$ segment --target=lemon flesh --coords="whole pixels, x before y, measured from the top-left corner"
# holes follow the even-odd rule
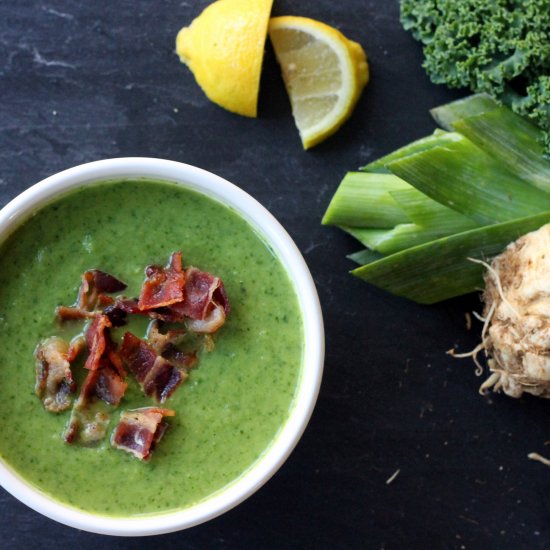
[[[206,7],[202,13],[187,27],[181,28],[176,39],[176,52],[193,73],[197,82],[211,101],[232,112],[251,117],[256,117],[262,64],[269,19],[273,0],[219,0]]]
[[[304,149],[308,149],[322,141],[335,132],[351,114],[361,93],[368,81],[369,76],[366,54],[359,44],[348,39],[338,30],[323,23],[308,18],[291,16],[271,18],[269,25],[269,34],[278,61],[281,67],[283,79],[289,96],[296,125],[299,131]]]

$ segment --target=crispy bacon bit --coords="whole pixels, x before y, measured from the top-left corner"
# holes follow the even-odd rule
[[[105,292],[111,294],[116,292],[120,292],[126,289],[127,285],[123,282],[117,278],[112,275],[102,271],[94,269],[87,272],[92,274],[93,282],[94,287],[96,288],[98,292],[103,293]]]
[[[124,335],[122,343],[119,351],[119,355],[128,368],[136,378],[139,383],[142,384],[153,365],[157,356],[153,348],[144,341],[127,331]]]
[[[166,359],[161,356],[157,356],[153,365],[143,382],[142,386],[145,394],[152,397],[159,403],[164,403],[170,397],[180,384],[184,382],[188,377],[187,373],[181,371]]]
[[[102,293],[112,293],[121,291],[126,289],[127,285],[115,277],[107,273],[93,269],[85,272],[82,276],[82,282],[79,291],[77,302],[77,307],[84,310],[91,311],[95,309],[99,305],[107,305],[103,303],[106,297]]]
[[[75,360],[86,347],[86,339],[81,333],[73,338],[70,342],[68,351],[67,355],[67,359],[71,364]]]
[[[217,331],[225,322],[226,315],[224,307],[220,304],[212,303],[211,307],[204,319],[191,319],[187,321],[186,326],[190,331],[198,333],[211,334]]]
[[[224,324],[226,317],[230,310],[230,305],[221,279],[206,272],[201,271],[194,267],[189,267],[185,272],[185,283],[182,301],[163,307],[148,310],[149,317],[172,323],[187,321],[187,328],[193,332],[208,333],[214,333]]]
[[[72,375],[68,358],[69,346],[66,341],[58,337],[50,337],[39,344],[35,350],[36,366],[36,379],[35,392],[42,399],[45,409],[51,412],[60,412],[70,407],[71,403],[70,393],[74,393],[76,388]]]
[[[118,406],[125,393],[127,385],[117,366],[110,362],[109,356],[101,357],[99,368],[89,371],[83,383],[80,394],[74,405],[69,423],[63,437],[67,443],[72,443],[78,438],[81,443],[88,444],[96,443],[104,437],[109,419],[108,415],[102,411],[93,411],[92,406],[96,399],[100,399],[109,405]]]
[[[183,304],[178,309],[183,315],[192,319],[205,319],[209,305],[218,298],[223,301],[224,309],[226,302],[226,297],[221,280],[207,272],[203,272],[194,267],[189,267],[186,271],[186,275]]]
[[[104,308],[113,304],[114,300],[111,296],[107,296],[104,292],[111,293],[121,291],[125,289],[127,285],[115,277],[99,270],[88,270],[82,276],[82,280],[75,305],[70,307],[64,306],[58,306],[56,309],[56,315],[60,322],[75,320],[82,320],[96,317],[99,308]]]
[[[109,319],[106,315],[97,315],[88,329],[86,333],[86,341],[89,351],[89,355],[84,366],[90,370],[96,370],[99,366],[100,359],[107,347],[107,338],[109,338],[108,332],[105,331],[112,326],[112,325]]]
[[[186,352],[177,348],[175,344],[181,340],[187,335],[185,329],[173,330],[168,330],[166,333],[160,332],[158,320],[154,320],[150,325],[147,334],[147,339],[149,343],[157,353],[169,361],[173,365],[185,369],[190,369],[197,363],[198,359],[196,351]]]
[[[166,409],[150,407],[122,412],[120,421],[111,438],[111,443],[114,447],[128,452],[140,460],[147,461],[151,458],[152,452],[164,434],[168,426],[167,422],[163,421],[163,417],[168,416],[175,416],[175,411]]]
[[[84,310],[76,307],[58,306],[56,309],[56,316],[61,322],[75,320],[83,320],[95,317],[95,313]]]
[[[65,442],[71,444],[78,440],[83,444],[88,445],[92,445],[97,443],[102,440],[105,436],[109,421],[109,415],[102,411],[94,411],[87,409],[79,409],[73,408],[70,421],[63,435]]]
[[[130,333],[126,331],[119,353],[121,358],[141,386],[145,394],[154,398],[161,403],[165,402],[182,382],[187,378],[187,374],[181,371],[157,353],[151,345]]]
[[[147,277],[142,287],[138,304],[140,310],[144,311],[167,306],[176,303],[181,302],[183,298],[183,287],[185,283],[185,277],[182,267],[182,252],[175,252],[171,256],[167,266],[164,268],[154,265],[147,266],[145,272]]]
[[[186,333],[184,329],[169,330],[165,333],[160,331],[158,320],[155,320],[150,323],[147,333],[147,339],[149,343],[157,353],[157,354],[162,355],[165,350],[169,345],[174,344],[185,337]]]

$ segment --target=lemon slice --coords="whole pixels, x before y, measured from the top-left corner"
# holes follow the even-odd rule
[[[256,117],[261,70],[270,12],[273,0],[219,0],[207,6],[204,10],[189,26],[181,29],[176,37],[176,52],[193,73],[196,80],[210,100],[230,111],[250,117]]]
[[[269,22],[269,35],[282,71],[283,79],[291,102],[293,115],[305,150],[312,147],[334,133],[351,114],[359,97],[369,78],[367,59],[364,51],[359,44],[348,39],[338,30],[323,23],[308,18],[292,16],[274,17]]]

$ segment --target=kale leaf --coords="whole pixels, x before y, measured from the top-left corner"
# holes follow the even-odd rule
[[[452,88],[467,87],[476,92],[487,92],[536,124],[544,131],[545,153],[550,155],[550,0],[401,0],[401,21],[405,29],[412,31],[413,37],[423,43],[425,60],[423,65],[433,83],[444,84]]]

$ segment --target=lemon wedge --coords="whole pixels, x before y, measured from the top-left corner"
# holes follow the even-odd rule
[[[261,71],[269,18],[273,0],[219,0],[206,7],[202,13],[187,27],[181,28],[176,39],[176,52],[193,73],[197,82],[201,87],[208,98],[225,109],[245,116],[256,117]]]
[[[324,140],[339,128],[351,114],[361,93],[368,81],[369,76],[366,54],[359,44],[348,39],[338,30],[323,23],[312,19],[294,16],[273,17],[269,24],[269,35],[282,71],[283,79],[289,96],[296,125],[299,131],[304,149],[308,149]]]

